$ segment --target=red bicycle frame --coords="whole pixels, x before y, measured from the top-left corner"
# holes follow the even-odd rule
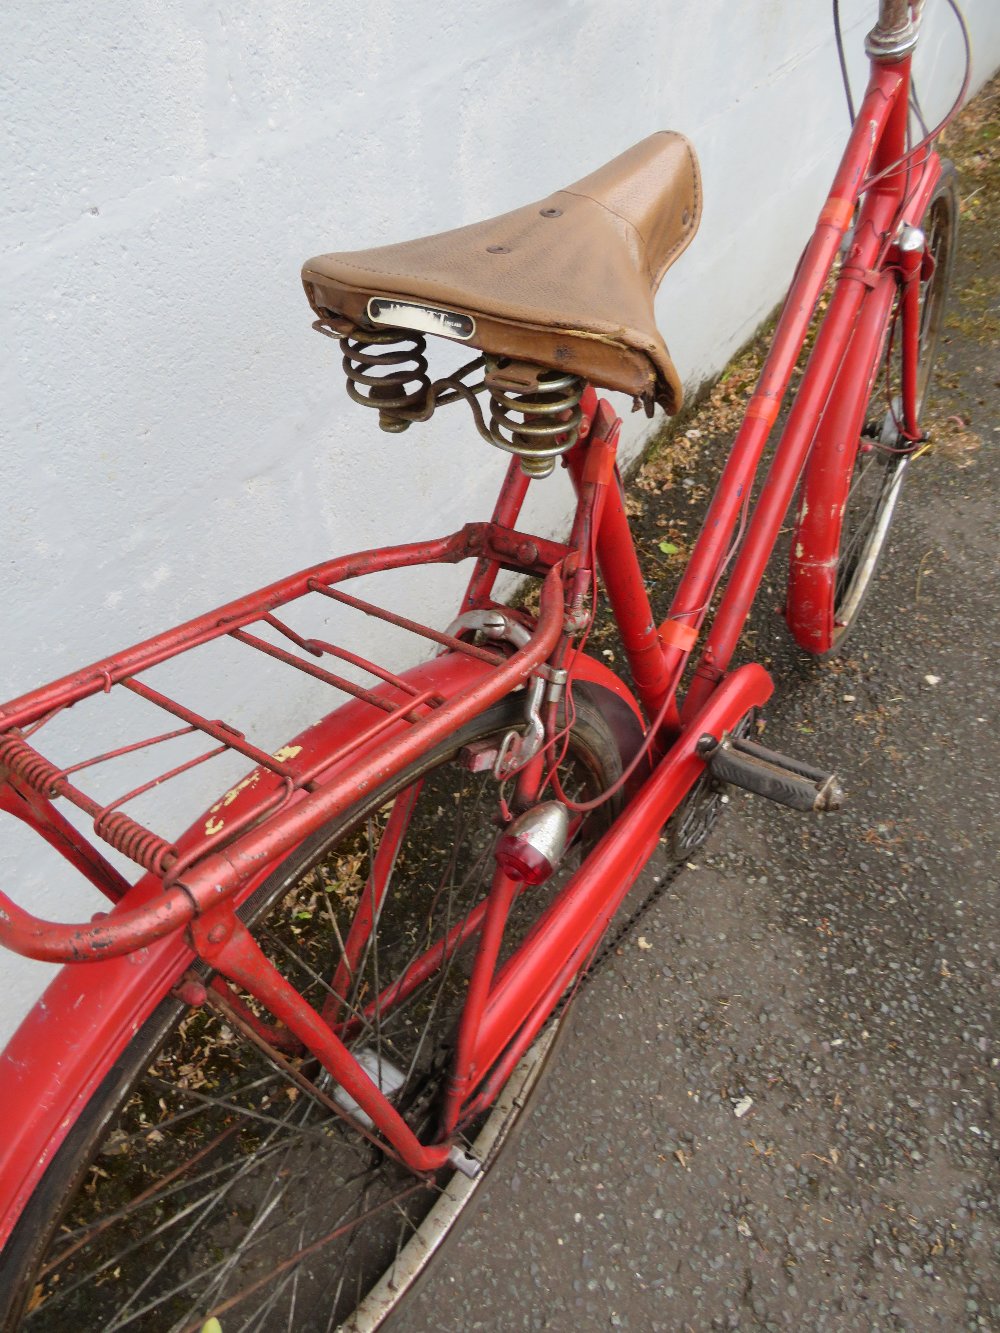
[[[0,806],[34,828],[106,895],[113,907],[98,920],[70,926],[41,921],[0,893],[0,944],[33,957],[91,966],[64,968],[3,1056],[9,1130],[0,1148],[0,1244],[82,1104],[143,1021],[196,957],[256,998],[370,1115],[380,1142],[416,1172],[433,1171],[448,1159],[452,1132],[488,1103],[582,968],[657,842],[662,827],[705,768],[697,744],[706,733],[718,739],[773,691],[769,674],[756,663],[729,670],[734,651],[810,449],[820,457],[857,432],[893,297],[902,290],[903,420],[909,438],[917,438],[918,285],[893,245],[901,223],[920,219],[941,171],[935,152],[914,163],[906,154],[910,57],[873,59],[871,78],[834,183],[796,274],[764,368],[666,619],[655,625],[630,532],[615,458],[620,424],[609,405],[586,391],[580,439],[565,458],[578,498],[572,537],[565,545],[520,532],[516,525],[529,480],[511,462],[491,520],[434,542],[361,553],[303,572],[0,708]],[[261,952],[236,912],[292,847],[506,695],[550,670],[569,668],[572,683],[610,699],[634,736],[646,732],[647,764],[639,768],[624,809],[503,967],[496,960],[508,909],[520,887],[498,869],[487,898],[379,998],[389,1004],[404,996],[464,939],[477,936],[477,952],[440,1134],[422,1143],[346,1048],[350,1021],[332,1004],[318,1014]],[[56,711],[111,688],[125,688],[172,715],[180,733],[199,732],[258,766],[176,843],[160,837],[120,809],[145,786],[108,805],[95,802],[76,784],[77,771],[51,765],[29,740]],[[274,756],[136,678],[153,666],[223,635],[355,696]],[[461,610],[488,610],[501,568],[544,579],[540,613],[525,642],[509,657],[393,615],[342,591],[340,583],[361,573],[464,558],[475,561]],[[444,654],[397,675],[333,645],[299,637],[276,613],[309,593],[334,599],[430,639]],[[594,581],[592,552],[623,642],[638,699],[596,659],[569,649]],[[805,374],[752,513],[750,493],[825,283],[853,222],[851,238]],[[132,888],[55,807],[59,797],[88,812],[99,835],[147,870]],[[251,632],[264,623],[313,659],[328,653],[372,670],[381,683],[366,689]],[[737,542],[739,549],[682,702],[679,686]],[[360,951],[378,914],[376,870],[370,906],[360,908],[348,947]],[[536,797],[544,766],[537,760],[520,775],[518,799]],[[388,848],[402,836],[409,816],[401,803]],[[553,742],[558,710],[550,704],[545,717],[547,740]],[[257,1040],[271,1042],[274,1030],[246,1019]]]

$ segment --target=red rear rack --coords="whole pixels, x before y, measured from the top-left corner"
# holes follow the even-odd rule
[[[470,524],[456,534],[433,541],[353,554],[300,572],[0,707],[0,807],[31,824],[117,905],[131,889],[94,843],[83,837],[54,803],[67,802],[90,817],[95,835],[159,880],[152,898],[135,906],[130,899],[88,924],[56,924],[33,916],[0,892],[0,945],[48,961],[86,961],[132,951],[187,923],[196,913],[233,895],[241,884],[336,815],[517,686],[551,653],[561,631],[563,602],[559,570],[568,548],[491,524]],[[335,752],[303,753],[291,746],[271,754],[226,720],[208,718],[139,677],[153,667],[222,637],[357,700],[358,728]],[[357,577],[412,565],[457,562],[472,556],[545,578],[538,622],[528,644],[512,655],[462,641],[342,590],[338,585]],[[312,593],[396,627],[481,667],[452,695],[418,688],[404,677],[347,648],[299,633],[275,613]],[[86,698],[125,691],[167,715],[168,727],[62,767],[43,757],[33,736],[64,710]],[[243,756],[257,767],[235,789],[241,798],[223,818],[203,820],[180,839],[170,840],[134,818],[124,807],[157,788],[227,753]],[[78,783],[105,764],[191,736],[205,737],[207,747],[108,800],[89,794]],[[362,684],[333,668],[342,663],[374,679]]]

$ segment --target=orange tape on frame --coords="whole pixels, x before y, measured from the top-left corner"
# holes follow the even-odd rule
[[[830,225],[842,232],[846,231],[852,219],[854,210],[854,202],[849,199],[833,197],[828,199],[819,216],[819,225]]]
[[[745,418],[758,418],[765,422],[768,430],[772,427],[779,413],[781,404],[779,398],[759,393],[755,393],[748,404],[745,413]]]
[[[668,618],[658,627],[657,634],[664,647],[677,649],[684,652],[689,651],[696,641],[698,636],[698,630],[696,626],[683,623],[677,620]]]

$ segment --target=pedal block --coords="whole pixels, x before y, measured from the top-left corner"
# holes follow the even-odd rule
[[[747,739],[725,733],[719,741],[706,734],[699,743],[698,752],[706,761],[706,768],[715,779],[744,789],[791,808],[803,811],[837,811],[844,803],[844,790],[835,774],[823,772],[805,763],[759,745]]]

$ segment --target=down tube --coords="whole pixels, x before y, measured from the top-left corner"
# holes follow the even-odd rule
[[[860,182],[870,167],[877,145],[905,83],[899,67],[875,67],[848,145],[816,227],[797,270],[758,383],[751,398],[686,569],[674,597],[669,619],[698,628],[704,619],[740,513],[786,391],[824,283],[852,217]],[[670,666],[679,667],[688,655],[680,646],[667,649]]]
[[[822,417],[831,406],[831,392],[836,385],[843,393],[856,398],[858,389],[845,384],[840,373],[864,303],[871,292],[866,275],[854,267],[842,269],[829,308],[819,328],[814,347],[754,509],[682,709],[682,718],[689,718],[710,694],[716,678],[729,665]],[[866,238],[871,248],[891,227],[898,203],[890,193],[878,194],[863,221],[871,223],[872,235]],[[859,263],[869,258],[862,252]]]
[[[828,586],[835,578],[842,531],[844,506],[859,444],[861,430],[879,363],[878,353],[887,335],[886,325],[896,288],[895,276],[887,273],[865,304],[806,467],[789,565],[786,619],[795,640],[807,651],[826,651],[834,639],[833,598]],[[864,383],[863,394],[850,386]]]

